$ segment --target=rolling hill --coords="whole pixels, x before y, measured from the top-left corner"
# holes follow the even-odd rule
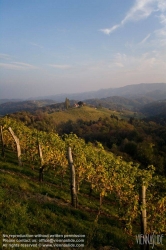
[[[0,115],[4,115],[17,112],[24,111],[33,111],[40,107],[41,107],[55,103],[54,101],[50,100],[37,100],[32,101],[11,101],[5,102],[0,104]]]
[[[87,104],[96,107],[103,107],[108,108],[114,110],[123,110],[125,109],[135,111],[139,111],[144,110],[143,105],[149,104],[159,100],[164,100],[166,97],[166,83],[158,83],[156,84],[145,84],[129,85],[124,87],[112,89],[106,89],[90,92],[74,94],[67,94],[51,96],[44,97],[36,98],[36,100],[15,101],[17,100],[5,102],[5,99],[0,101],[0,115],[4,115],[22,111],[27,111],[31,112],[38,111],[36,110],[50,113],[59,111],[57,109],[64,110],[64,103],[66,96],[70,101],[71,107],[79,101],[83,101]]]
[[[139,110],[143,113],[148,116],[162,115],[166,115],[166,100],[162,100],[164,101],[159,101],[150,103],[143,106],[143,107]]]
[[[51,99],[57,101],[55,102],[60,102],[64,101],[66,97],[70,99],[78,100],[82,101],[88,99],[99,99],[108,97],[113,96],[120,96],[128,98],[138,98],[143,97],[152,98],[153,100],[157,100],[164,99],[166,95],[166,83],[140,83],[142,84],[128,85],[123,87],[115,88],[101,89],[97,91],[93,91],[80,93],[75,93],[69,94],[69,93],[54,95],[41,97],[37,97],[35,98],[36,100],[47,99]]]

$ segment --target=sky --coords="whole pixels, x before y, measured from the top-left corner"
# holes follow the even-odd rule
[[[166,82],[166,0],[69,0],[0,0],[0,98],[17,98],[24,99],[33,97],[54,95],[64,93],[76,93],[109,88],[115,88],[127,85],[143,83],[157,83]]]

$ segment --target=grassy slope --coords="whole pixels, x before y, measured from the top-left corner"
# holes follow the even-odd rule
[[[72,208],[70,204],[70,192],[69,183],[67,178],[62,188],[60,186],[60,180],[56,177],[54,172],[50,171],[45,173],[44,183],[38,183],[38,168],[33,170],[28,166],[21,167],[17,166],[15,156],[13,157],[13,153],[9,153],[7,157],[7,163],[0,159],[0,215],[1,219],[0,226],[2,234],[86,234],[86,246],[82,249],[98,249],[99,246],[113,246],[119,249],[128,249],[130,237],[126,236],[121,227],[121,223],[117,220],[116,209],[107,201],[103,207],[103,213],[96,224],[95,220],[98,212],[99,201],[97,195],[95,194],[89,199],[88,190],[86,187],[79,195],[79,204],[77,209]],[[133,249],[138,249],[134,247]]]
[[[112,113],[113,112],[109,110],[104,108],[100,109],[96,109],[91,107],[85,106],[84,106],[80,108],[72,108],[64,111],[58,112],[56,112],[50,115],[53,116],[56,120],[57,118],[57,122],[65,122],[69,120],[75,121],[78,119],[86,120],[87,121],[92,120],[96,120],[100,117],[107,117],[111,115]]]
[[[37,165],[33,171],[27,164],[22,167],[17,166],[17,162],[15,154],[9,151],[6,157],[6,163],[1,157],[0,162],[0,224],[1,234],[64,234],[85,234],[86,238],[85,247],[80,249],[101,249],[100,246],[112,246],[117,248],[108,248],[113,249],[126,250],[131,249],[135,250],[139,249],[138,245],[132,245],[131,241],[135,242],[135,237],[131,237],[125,234],[123,227],[120,221],[118,221],[116,210],[113,200],[107,198],[104,202],[101,215],[100,215],[97,223],[95,221],[98,211],[99,202],[98,195],[94,193],[90,198],[88,194],[90,188],[85,186],[81,190],[78,196],[79,202],[78,208],[74,209],[70,204],[70,191],[69,178],[67,177],[64,182],[63,187],[60,186],[60,180],[54,171],[46,171],[44,177],[44,183],[38,183],[38,167]],[[66,250],[72,248],[63,248]],[[166,249],[164,248],[155,248],[158,249]],[[27,250],[31,248],[23,248]],[[40,248],[34,248],[38,250]]]
[[[101,116],[101,118],[110,117],[111,115],[115,115],[119,117],[120,118],[127,119],[132,116],[134,116],[134,113],[135,112],[129,111],[119,112],[110,110],[105,108],[101,108],[97,109],[91,107],[85,106],[84,106],[80,108],[72,108],[64,111],[56,112],[55,112],[49,115],[55,119],[57,124],[62,122],[66,122],[69,120],[76,121],[79,119],[81,119],[87,121],[93,120],[94,121],[98,120]],[[135,116],[136,117],[137,117],[137,113]]]

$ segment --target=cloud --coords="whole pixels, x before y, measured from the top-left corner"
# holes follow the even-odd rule
[[[33,65],[22,62],[13,61],[13,59],[10,55],[6,54],[0,54],[1,63],[0,64],[0,68],[2,68],[10,70],[26,70],[37,69],[37,67]],[[9,62],[6,62],[7,61]]]
[[[159,16],[160,20],[160,23],[164,25],[166,25],[166,15],[163,14],[163,13]]]
[[[154,4],[157,1],[155,0],[136,0],[135,4],[134,5],[129,11],[125,17],[121,22],[121,25],[125,24],[128,21],[138,21],[142,19],[144,19],[148,17],[152,14],[152,12],[156,11]]]
[[[164,0],[136,0],[135,3],[130,9],[127,13],[123,20],[118,24],[114,25],[113,27],[104,29],[100,29],[101,32],[108,35],[114,31],[118,28],[122,27],[124,24],[130,21],[137,21],[148,18],[153,12],[158,12],[158,11],[162,13],[161,16],[162,22],[165,22],[165,17],[163,14],[164,11],[166,11],[166,1]]]
[[[125,54],[118,53],[114,56],[114,60],[112,62],[112,67],[116,67],[120,68],[120,67],[126,71],[130,70],[134,70],[136,72],[146,72],[147,70],[147,74],[150,72],[154,71],[161,72],[161,68],[162,69],[166,68],[166,56],[163,56],[161,53],[154,51],[148,53],[144,53],[138,56],[129,56]]]
[[[63,70],[68,69],[72,68],[72,66],[70,65],[61,65],[57,64],[59,65],[55,64],[49,64],[49,66],[50,66],[57,69],[65,69]]]
[[[37,67],[33,65],[25,63],[19,62],[12,62],[10,63],[0,63],[0,67],[3,68],[11,70],[26,70],[37,69]]]
[[[10,60],[11,58],[11,56],[7,54],[0,54],[0,59],[6,60]]]
[[[158,46],[166,46],[166,2],[163,2],[163,4],[162,4],[162,0],[159,0],[159,5],[158,5],[160,10],[162,11],[160,15],[158,17],[160,21],[161,27],[160,29],[154,31],[154,33],[156,36],[158,40],[157,41]]]
[[[158,8],[161,12],[165,12],[166,10],[166,1],[164,0],[160,0],[156,1],[158,2]]]
[[[101,33],[102,31],[103,33],[108,35],[121,26],[119,25],[114,25],[112,28],[108,29],[100,29]]]
[[[157,36],[163,38],[161,37],[166,37],[166,28],[163,28],[156,30],[155,33]]]
[[[41,48],[42,48],[44,47],[40,45],[32,42],[29,43],[33,46],[35,46]]]
[[[145,43],[151,35],[152,34],[148,34],[139,44],[141,45]]]

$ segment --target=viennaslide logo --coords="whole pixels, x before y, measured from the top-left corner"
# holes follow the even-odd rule
[[[164,236],[163,234],[156,234],[152,233],[154,234],[140,234],[136,235],[136,238],[137,244],[142,245],[146,244],[148,245],[152,245],[152,249],[153,249],[155,245],[163,245],[162,240]]]

